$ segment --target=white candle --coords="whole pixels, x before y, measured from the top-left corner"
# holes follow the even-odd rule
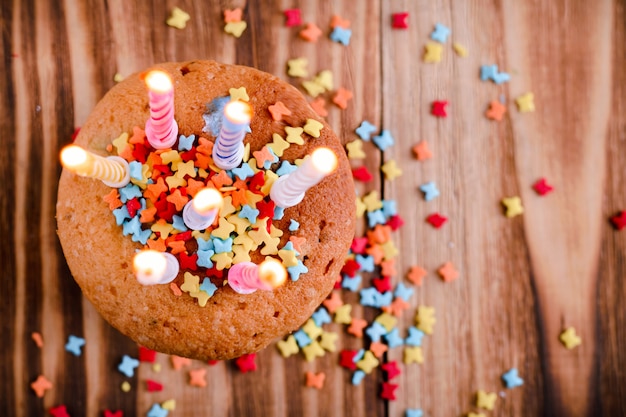
[[[144,250],[137,253],[133,259],[133,268],[138,282],[144,285],[167,284],[174,280],[178,274],[180,266],[177,260],[172,254],[165,252],[161,252],[153,250]]]
[[[286,280],[287,272],[282,263],[272,258],[268,258],[259,265],[249,262],[243,262],[233,265],[228,272],[228,283],[235,291],[241,294],[249,294],[259,290],[264,290],[268,291],[283,285]]]
[[[208,228],[214,221],[222,205],[223,201],[221,193],[213,188],[204,188],[196,194],[194,198],[186,204],[183,210],[183,219],[186,226],[192,230],[203,230]]]
[[[64,167],[78,175],[101,180],[105,185],[116,188],[120,188],[126,186],[130,180],[130,171],[128,163],[123,159],[116,156],[102,157],[87,151],[76,145],[68,145],[61,151],[60,158]]]
[[[222,124],[220,132],[216,140],[212,155],[215,165],[222,169],[228,170],[238,167],[243,159],[244,149],[243,140],[250,122],[252,114],[251,108],[247,103],[237,100],[228,102],[224,107]]]
[[[325,177],[334,171],[337,165],[337,157],[333,151],[327,148],[318,148],[312,153],[311,157],[305,160],[298,169],[291,173],[280,177],[274,182],[270,191],[270,197],[278,207],[286,208],[294,206],[301,202],[304,197],[306,191],[318,183]]]
[[[174,118],[174,94],[173,85],[171,80],[167,73],[157,70],[149,72],[145,77],[145,81],[148,88],[150,115],[145,127],[145,133],[148,141],[153,148],[158,149],[164,149],[171,148],[177,140],[178,132],[178,126]]]

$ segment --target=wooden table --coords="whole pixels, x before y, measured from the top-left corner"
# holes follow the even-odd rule
[[[370,415],[403,416],[406,408],[422,408],[427,416],[460,416],[474,410],[477,389],[502,393],[490,415],[613,416],[626,414],[625,370],[626,231],[615,231],[608,219],[626,207],[626,86],[625,7],[622,1],[430,1],[422,0],[296,1],[124,1],[118,0],[6,1],[0,7],[3,47],[0,82],[1,102],[0,227],[2,239],[0,406],[1,414],[21,416],[46,415],[49,408],[65,403],[70,416],[102,416],[105,409],[122,410],[126,416],[145,415],[153,403],[176,399],[176,410],[170,416],[215,415],[313,416]],[[336,85],[352,90],[354,97],[345,111],[328,102],[328,120],[345,143],[356,140],[355,128],[365,119],[392,133],[396,144],[383,153],[366,142],[367,160],[352,162],[377,172],[383,162],[394,159],[404,173],[398,179],[357,184],[360,195],[376,189],[387,199],[395,199],[406,225],[393,235],[398,248],[396,286],[412,266],[420,265],[429,272],[398,325],[403,333],[412,324],[417,305],[436,307],[435,333],[423,341],[424,364],[402,365],[402,348],[389,349],[385,360],[400,362],[395,402],[378,398],[385,375],[377,368],[357,387],[350,383],[351,373],[338,365],[338,352],[309,363],[300,354],[284,360],[273,346],[257,355],[258,371],[242,375],[231,362],[212,365],[195,362],[185,370],[174,371],[167,356],[157,355],[160,373],[143,363],[135,377],[127,379],[115,369],[123,354],[137,355],[137,346],[101,320],[70,277],[54,230],[59,151],[113,83],[115,74],[127,75],[159,62],[203,58],[254,66],[300,85],[301,80],[286,76],[287,59],[308,57],[310,77],[324,69],[333,70]],[[286,28],[283,9],[301,8],[303,22],[314,22],[325,32],[316,44],[303,41],[295,28]],[[424,48],[437,21],[451,28],[440,63],[423,63]],[[243,6],[248,27],[239,40],[223,32],[222,9]],[[352,38],[348,47],[328,40],[330,19],[336,14],[351,21]],[[511,75],[509,83],[480,81],[480,66],[494,64]],[[368,344],[346,333],[344,325],[327,325],[340,334],[338,349],[356,349]],[[183,31],[164,24],[175,5],[192,16]],[[520,195],[525,214],[507,219],[500,200]],[[582,345],[569,351],[559,341],[559,333],[571,325],[582,338]],[[508,112],[500,123],[483,116],[491,100],[504,100]],[[525,385],[505,390],[500,375],[511,367],[517,367]],[[448,260],[461,272],[458,280],[444,284],[435,271]],[[42,373],[55,385],[39,400],[28,386]],[[304,386],[305,371],[326,372],[326,383],[321,391]],[[87,339],[80,358],[63,350],[70,333]],[[188,369],[207,368],[207,388],[188,386]],[[535,112],[521,113],[513,100],[526,92],[534,93]],[[421,140],[427,141],[435,157],[418,162],[410,149]],[[435,180],[442,196],[426,203],[418,186]],[[427,225],[424,218],[437,211],[449,219],[440,230]],[[392,13],[408,12],[408,30],[392,29]],[[431,116],[432,101],[448,100],[447,118]],[[531,187],[542,176],[555,190],[542,198]],[[147,393],[145,380],[158,380],[166,387],[161,392]],[[377,311],[355,305],[353,315],[373,319]],[[452,50],[453,41],[466,47],[470,55],[462,58]],[[41,350],[31,340],[31,332],[40,332],[45,343]],[[344,292],[343,299],[357,304],[358,296]],[[132,384],[129,394],[119,388],[125,379]]]

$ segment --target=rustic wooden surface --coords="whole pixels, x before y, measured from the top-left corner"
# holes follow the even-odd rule
[[[0,64],[0,184],[0,230],[2,238],[0,406],[3,415],[27,416],[46,415],[49,408],[65,403],[71,416],[101,416],[105,410],[123,410],[126,416],[144,415],[153,403],[175,398],[178,406],[171,416],[211,415],[332,416],[381,415],[402,416],[407,408],[423,408],[426,416],[461,416],[473,410],[476,390],[503,392],[490,416],[626,416],[626,310],[622,304],[626,293],[626,231],[614,231],[607,219],[626,206],[626,80],[625,9],[622,1],[428,1],[424,0],[310,1],[177,1],[65,0],[0,1],[3,54]],[[136,345],[102,321],[70,277],[55,232],[56,185],[60,170],[57,153],[113,83],[114,74],[127,75],[158,62],[202,58],[254,66],[299,84],[286,76],[286,59],[307,56],[311,74],[330,68],[337,84],[353,91],[355,97],[345,112],[330,104],[328,120],[345,142],[356,139],[354,129],[365,119],[392,132],[397,144],[383,154],[368,146],[367,166],[375,172],[383,161],[395,159],[404,172],[399,179],[357,185],[360,193],[377,190],[388,199],[395,198],[406,225],[393,236],[400,253],[396,284],[414,264],[430,271],[401,322],[402,329],[411,324],[418,304],[437,308],[436,332],[424,343],[424,365],[401,365],[396,402],[378,399],[383,373],[378,369],[359,386],[350,385],[350,373],[339,367],[337,353],[308,364],[301,356],[283,359],[274,347],[259,353],[257,372],[240,374],[231,362],[214,365],[195,363],[190,368],[207,368],[207,388],[190,387],[186,371],[173,371],[167,357],[159,354],[160,373],[143,364],[134,378],[125,378],[115,369],[123,354],[136,355]],[[429,34],[437,21],[453,29],[440,64],[425,64],[421,59]],[[315,22],[326,32],[315,45],[299,39],[296,28],[285,28],[283,10],[299,6],[304,22]],[[248,28],[239,40],[223,33],[222,10],[243,5]],[[334,13],[351,20],[353,35],[347,48],[328,40],[329,23]],[[511,82],[501,85],[479,81],[479,66],[494,63],[512,74]],[[502,123],[486,119],[483,114],[489,102],[503,96],[509,109]],[[512,219],[504,217],[500,199],[521,195],[526,213]],[[184,31],[166,26],[164,22],[175,5],[192,15]],[[570,352],[557,339],[566,326],[574,326],[584,343]],[[520,388],[504,390],[499,375],[516,366],[526,383]],[[535,93],[536,112],[521,114],[512,100],[529,90]],[[70,333],[88,340],[81,358],[68,354],[63,347]],[[326,386],[319,391],[303,386],[306,370],[326,372]],[[459,280],[444,284],[434,272],[448,260],[460,270]],[[414,160],[410,147],[426,139],[436,157],[423,163]],[[29,385],[41,373],[55,385],[42,399],[36,398]],[[417,186],[436,180],[442,197],[426,203]],[[430,102],[449,99],[449,117],[441,119],[430,116]],[[541,198],[530,187],[539,177],[546,177],[556,191]],[[328,327],[341,333],[339,348],[359,348],[363,344],[334,324]],[[409,11],[409,30],[391,28],[391,13]],[[425,224],[425,216],[437,211],[450,218],[439,231]],[[166,388],[160,393],[146,393],[145,379],[161,380]],[[470,52],[466,59],[453,54],[451,41],[461,42]],[[45,346],[39,350],[29,336],[41,332]],[[386,359],[402,361],[402,349],[391,349]],[[372,318],[374,313],[355,306],[354,314]],[[124,394],[119,387],[124,380],[131,381],[132,391]]]

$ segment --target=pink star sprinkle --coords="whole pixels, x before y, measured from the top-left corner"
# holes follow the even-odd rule
[[[545,178],[541,178],[533,184],[533,188],[539,195],[543,196],[549,193],[550,193],[553,189],[554,188],[547,183]]]
[[[434,227],[438,229],[439,228],[447,221],[447,218],[437,213],[436,213],[429,215],[426,220],[429,223]]]

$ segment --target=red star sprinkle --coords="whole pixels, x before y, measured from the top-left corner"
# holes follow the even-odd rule
[[[355,350],[349,350],[345,349],[340,352],[340,364],[341,366],[350,370],[354,370],[356,369],[356,365],[354,362],[354,358],[358,352]]]
[[[399,29],[407,29],[408,27],[408,22],[407,22],[409,14],[408,12],[402,12],[400,13],[396,13],[392,14],[392,28]]]
[[[398,387],[398,385],[396,384],[392,384],[387,382],[383,382],[382,385],[382,390],[380,396],[382,399],[391,400],[396,400],[395,391]]]
[[[301,20],[301,14],[299,9],[289,9],[284,11],[285,19],[286,17],[285,26],[288,27],[298,26],[302,23]]]
[[[353,253],[359,254],[363,254],[365,251],[368,241],[369,240],[365,237],[355,237],[351,245],[350,249],[351,249]]]
[[[198,255],[197,253],[193,253],[192,255],[188,255],[187,252],[180,252],[179,257],[180,269],[183,270],[187,269],[188,270],[196,271],[198,267],[197,265]]]
[[[258,219],[262,219],[267,217],[271,219],[274,215],[275,203],[271,200],[267,202],[265,201],[260,201],[256,203],[256,207],[259,211]]]
[[[384,293],[390,290],[391,286],[390,277],[386,276],[384,276],[380,278],[373,278],[372,282],[376,288],[380,293]]]
[[[347,275],[352,278],[353,277],[355,277],[356,273],[360,268],[360,264],[354,260],[352,259],[347,259],[341,271],[342,273]]]
[[[264,174],[263,171],[258,171],[254,176],[250,178],[248,185],[248,190],[256,194],[263,194],[260,190],[263,186],[265,182]]]
[[[244,373],[252,371],[256,371],[257,367],[255,361],[256,353],[247,354],[240,357],[235,360],[235,362],[240,371],[240,372]]]
[[[364,182],[368,182],[372,180],[373,176],[364,165],[360,167],[352,170],[352,174],[354,178],[355,179]]]
[[[106,410],[104,412],[104,417],[123,417],[123,411],[121,410],[114,411]]]
[[[126,205],[128,212],[131,217],[135,217],[137,210],[141,208],[141,204],[138,199],[136,197],[132,199],[127,201]]]
[[[429,223],[434,227],[438,229],[439,228],[447,221],[447,218],[437,213],[436,213],[429,215],[426,220]]]
[[[70,417],[68,413],[65,405],[60,405],[49,409],[49,413],[54,417]]]
[[[626,211],[621,211],[613,217],[612,216],[610,220],[613,225],[617,230],[621,230],[626,227]]]
[[[156,351],[147,348],[140,345],[139,350],[139,358],[140,362],[145,362],[154,363],[156,356]]]
[[[163,387],[163,385],[155,381],[151,380],[146,380],[146,387],[148,392],[157,392],[162,391]]]
[[[398,229],[404,225],[404,221],[400,215],[395,215],[390,217],[386,224],[387,225],[394,231],[398,230]]]
[[[542,196],[547,194],[553,190],[553,187],[548,184],[547,183],[545,178],[541,178],[533,184],[533,188],[538,194]]]
[[[392,362],[384,363],[381,367],[387,374],[387,380],[391,380],[402,373],[401,372],[397,365],[397,361],[390,361]]]
[[[446,109],[444,108],[448,105],[448,101],[434,101],[432,104],[431,114],[438,117],[447,117]]]
[[[213,366],[217,364],[218,362],[219,364],[219,360],[209,360],[208,363],[211,366]]]

